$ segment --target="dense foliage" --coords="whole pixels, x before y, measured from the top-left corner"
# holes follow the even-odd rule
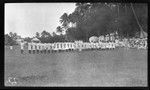
[[[140,32],[141,28],[142,30],[147,32],[147,5],[145,4],[141,4],[137,3],[133,4],[127,3],[76,3],[76,7],[77,6],[74,12],[68,15],[65,12],[60,18],[60,22],[62,23],[62,27],[65,28],[68,36],[78,40],[80,39],[84,41],[87,41],[89,37],[93,36],[98,36],[103,35],[114,32],[114,31],[118,31],[119,35],[123,37],[134,37],[136,32],[137,33]],[[69,27],[70,22],[72,24],[76,23],[76,27]],[[140,24],[142,28],[138,25],[138,23]],[[137,16],[137,21],[136,19]],[[134,13],[135,11],[135,15]]]

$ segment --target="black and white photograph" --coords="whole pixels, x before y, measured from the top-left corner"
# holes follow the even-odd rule
[[[57,2],[53,3],[49,2],[50,3],[5,3],[4,6],[4,83],[5,87],[73,87],[148,87],[148,45],[147,41],[148,35],[148,3],[130,3],[108,2],[63,2]]]

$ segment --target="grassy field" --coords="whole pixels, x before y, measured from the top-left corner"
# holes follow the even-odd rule
[[[5,48],[5,81],[7,81],[9,76],[10,77],[15,77],[17,82],[17,86],[98,86],[102,87],[113,86],[147,86],[147,50],[143,50],[129,49],[129,50],[121,48],[122,49],[108,50],[102,50],[104,51],[96,50],[91,51],[73,52],[63,52],[59,53],[43,54],[28,54],[26,50],[24,54],[20,53],[19,47],[15,47],[12,51],[6,47]],[[9,86],[9,83],[4,84]]]

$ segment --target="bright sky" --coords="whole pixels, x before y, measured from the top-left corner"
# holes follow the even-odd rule
[[[54,31],[56,31],[56,27],[61,24],[60,23],[59,20],[60,20],[60,16],[64,14],[62,13],[72,13],[75,9],[75,3],[9,3],[5,4],[5,34],[11,32],[15,32],[22,37],[31,37],[35,36],[36,31],[41,33],[44,29],[45,30],[51,33]]]

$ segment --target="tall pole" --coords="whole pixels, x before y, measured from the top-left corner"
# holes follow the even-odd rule
[[[125,14],[127,17],[127,3],[125,3]],[[127,31],[127,33],[127,39],[129,36]]]
[[[125,15],[127,15],[127,7],[125,2]]]
[[[131,4],[131,8],[132,10],[137,23],[140,29],[140,30],[143,34],[142,30],[143,32],[143,29],[139,22],[139,21],[135,12],[134,7],[133,9],[133,5],[134,4],[130,3]]]
[[[119,2],[117,5],[118,8],[117,9],[118,13],[117,18],[117,34],[119,31]]]

